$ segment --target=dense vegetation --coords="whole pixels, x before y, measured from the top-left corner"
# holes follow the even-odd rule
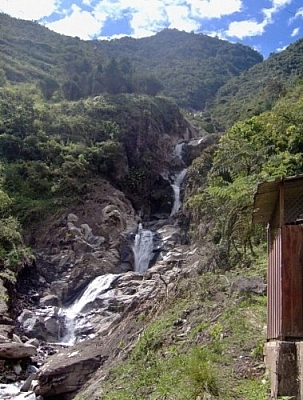
[[[136,39],[127,38],[111,41],[85,41],[56,34],[41,26],[32,22],[13,19],[4,14],[0,14],[1,37],[0,44],[1,57],[0,64],[0,82],[23,82],[34,81],[38,83],[46,99],[61,100],[59,99],[75,100],[108,92],[115,94],[123,92],[154,95],[163,89],[163,94],[173,97],[181,107],[201,109],[209,97],[213,97],[218,89],[230,78],[237,75],[262,60],[262,56],[248,47],[201,35],[191,34],[174,30],[166,30],[150,38]]]
[[[0,64],[0,85],[7,81],[12,83],[35,82],[40,88],[46,100],[53,99],[58,101],[63,99],[76,100],[106,92],[117,94],[122,92],[135,93],[145,93],[153,96],[162,89],[162,84],[151,74],[139,75],[135,73],[129,60],[124,58],[118,63],[115,59],[111,58],[99,49],[91,42],[82,41],[78,38],[73,38],[57,34],[33,22],[17,20],[4,14],[0,14],[1,35],[0,44],[1,57]]]
[[[0,108],[0,157],[3,163],[3,184],[5,189],[15,200],[15,206],[24,222],[32,221],[47,211],[52,211],[73,201],[87,190],[87,182],[97,176],[109,179],[131,196],[135,193],[143,205],[142,195],[148,203],[153,182],[158,178],[159,174],[167,165],[165,150],[168,144],[163,132],[177,135],[176,123],[182,131],[187,125],[175,103],[166,98],[129,94],[112,95],[108,94],[75,102],[64,101],[56,103],[46,102],[40,90],[30,83],[16,86],[7,85],[1,89]],[[158,144],[157,155],[150,150]],[[163,152],[161,163],[157,157]]]
[[[281,53],[273,54],[265,61],[254,66],[239,76],[229,80],[227,84],[221,87],[218,91],[215,100],[208,102],[208,108],[211,112],[213,120],[217,123],[219,122],[222,128],[229,128],[240,119],[243,120],[271,109],[276,102],[286,94],[286,92],[295,88],[303,74],[303,39],[301,39],[291,45]]]
[[[206,101],[214,96],[218,89],[232,77],[237,75],[262,61],[262,56],[245,45],[234,44],[201,34],[188,33],[167,29],[151,37],[137,40],[125,37],[119,40],[109,41],[100,41],[95,44],[106,53],[116,58],[127,57],[131,59],[136,70],[141,73],[152,70],[155,75],[163,84],[163,93],[174,98],[179,106],[186,108],[203,109]]]
[[[195,221],[200,218],[210,216],[214,223],[211,232],[212,240],[216,244],[218,265],[225,269],[230,268],[240,263],[250,265],[255,259],[255,246],[263,242],[259,227],[252,226],[253,199],[258,183],[277,177],[293,176],[303,173],[302,161],[303,139],[302,125],[303,121],[303,86],[299,84],[294,89],[290,91],[269,111],[237,123],[223,136],[217,148],[210,149],[195,160],[190,168],[189,177],[189,184],[197,188],[196,193],[191,193],[188,203]],[[208,183],[201,189],[201,181],[203,177]],[[198,228],[195,235],[199,235]]]

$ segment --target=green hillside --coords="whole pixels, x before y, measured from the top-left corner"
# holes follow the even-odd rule
[[[222,127],[229,127],[239,119],[244,119],[271,109],[274,104],[289,90],[297,85],[303,74],[303,40],[301,39],[291,45],[285,50],[280,53],[272,54],[268,59],[261,63],[254,66],[239,76],[232,79],[225,85],[221,87],[218,91],[214,102],[208,102],[208,106],[215,121],[219,121]]]
[[[220,87],[232,77],[240,74],[257,63],[262,62],[262,56],[251,48],[238,44],[232,44],[226,41],[200,34],[181,32],[175,29],[167,29],[151,37],[140,39],[124,38],[117,40],[96,42],[97,47],[109,55],[116,58],[127,57],[132,60],[133,65],[139,73],[144,74],[151,71],[164,84],[163,93],[174,98],[180,106],[185,108],[202,109],[207,99],[212,98]]]
[[[140,39],[125,38],[109,41],[86,41],[57,34],[33,22],[18,20],[0,13],[0,49],[1,53],[0,68],[0,82],[8,81],[13,83],[34,81],[39,84],[46,98],[75,100],[107,92],[116,93],[121,92],[155,94],[162,90],[163,94],[174,98],[180,107],[202,109],[207,99],[212,98],[220,87],[232,77],[236,76],[262,60],[262,56],[247,46],[231,43],[199,34],[192,34],[167,29],[152,37]]]

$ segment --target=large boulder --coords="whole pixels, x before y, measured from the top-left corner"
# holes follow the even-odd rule
[[[13,341],[9,342],[6,342],[0,343],[0,358],[17,359],[26,358],[34,356],[36,354],[37,350],[35,346],[29,344],[17,342],[11,342]]]
[[[40,370],[38,374],[38,384],[35,389],[35,393],[38,395],[48,396],[55,396],[64,393],[68,393],[77,391],[85,384],[92,373],[101,366],[105,359],[99,349],[92,346],[88,346],[87,351],[83,345],[82,348],[66,350],[63,351],[58,355],[51,357],[45,365]]]
[[[63,327],[63,323],[62,319],[59,314],[59,307],[48,307],[43,309],[40,309],[35,313],[29,310],[25,310],[18,316],[18,321],[23,331],[28,337],[32,338],[36,338],[43,341],[52,342],[57,342],[60,338]]]

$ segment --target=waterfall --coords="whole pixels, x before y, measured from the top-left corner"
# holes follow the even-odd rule
[[[176,213],[177,213],[181,206],[180,193],[180,189],[183,181],[185,177],[187,172],[187,168],[185,168],[177,175],[176,175],[174,180],[172,184],[171,185],[173,189],[174,193],[174,203],[172,208],[171,215],[172,216]]]
[[[65,319],[65,324],[67,332],[61,340],[64,343],[73,343],[75,340],[75,330],[77,326],[76,321],[77,316],[81,313],[85,306],[93,301],[99,296],[106,293],[110,288],[112,284],[120,275],[114,274],[107,274],[96,277],[87,287],[81,296],[69,307],[61,310],[61,314]]]
[[[184,142],[177,144],[175,147],[174,153],[176,157],[180,159],[181,160],[183,160],[183,149],[185,145],[185,143]]]
[[[150,260],[151,260],[153,253],[153,235],[152,231],[143,229],[142,224],[139,223],[138,232],[135,237],[133,248],[135,267],[134,269],[136,272],[143,273],[148,269]]]

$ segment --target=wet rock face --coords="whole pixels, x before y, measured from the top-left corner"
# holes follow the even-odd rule
[[[54,344],[54,353],[40,369],[37,374],[37,379],[32,386],[36,394],[51,398],[58,397],[77,391],[99,367],[108,362],[117,354],[124,351],[120,344],[123,341],[127,343],[129,334],[132,341],[136,337],[138,328],[136,314],[145,313],[146,304],[154,306],[156,299],[165,297],[176,280],[176,276],[180,277],[187,272],[182,270],[184,260],[190,256],[189,248],[182,244],[182,230],[178,223],[167,225],[167,221],[158,220],[150,224],[149,229],[159,229],[154,241],[155,263],[144,275],[131,271],[118,270],[107,289],[98,294],[85,304],[75,317],[74,335],[75,343],[66,349]],[[38,338],[42,342],[59,342],[66,332],[66,322],[60,311],[60,307],[74,304],[73,300],[83,295],[83,289],[72,289],[69,281],[74,272],[64,266],[71,262],[63,248],[60,258],[56,253],[52,262],[60,264],[54,274],[58,279],[50,283],[45,283],[48,290],[44,290],[35,310],[23,310],[18,319],[24,334],[29,337]],[[87,241],[89,246],[95,246],[86,239],[98,236],[90,230],[88,225],[83,233],[75,214],[69,216],[67,221],[75,234],[72,243]],[[102,252],[104,261],[106,255],[110,261],[115,249],[108,248],[105,252],[104,244],[99,242],[91,253],[85,253],[79,256],[92,260],[94,253]],[[126,249],[124,254],[121,258],[122,250],[116,257],[120,265],[123,258],[125,266],[132,261],[130,253]],[[102,276],[111,275],[107,273],[102,275],[99,264],[99,270],[86,270],[87,275],[92,282],[95,272]],[[126,248],[134,234],[128,233],[123,236]],[[67,304],[65,300],[70,290],[72,300]],[[107,209],[112,217],[112,209]],[[77,256],[76,251],[73,257]]]
[[[186,152],[186,160],[189,165],[194,159],[200,155],[201,155],[202,151],[211,146],[219,142],[221,135],[222,134],[216,133],[213,134],[207,134],[204,136],[199,138],[195,138],[191,140],[187,143]]]
[[[38,309],[37,311],[33,312],[29,310],[24,310],[18,318],[18,321],[23,328],[23,332],[31,338],[36,338],[39,340],[49,342],[55,342],[59,341],[63,331],[64,327],[62,319],[59,314],[59,307],[49,307],[44,309]]]
[[[154,283],[152,279],[144,279],[144,275],[131,271],[127,272],[120,270],[119,274],[99,274],[95,279],[100,287],[99,278],[113,276],[109,286],[98,292],[97,288],[93,289],[97,295],[90,297],[74,316],[74,331],[75,341],[82,340],[90,336],[100,333],[100,329],[106,333],[110,327],[136,298],[149,298],[153,295]],[[51,282],[49,290],[56,294],[43,296],[34,310],[24,309],[18,318],[21,330],[26,336],[48,342],[54,343],[62,341],[68,332],[66,325],[68,323],[67,318],[69,308],[74,307],[74,303],[84,295],[86,291],[75,289],[72,293],[72,301],[64,302],[64,295],[68,290],[68,279],[63,275],[61,280]],[[177,225],[163,225],[154,236],[153,247],[153,252],[151,263],[156,265],[148,270],[148,276],[153,273],[154,268],[162,274],[169,274],[171,269],[175,266],[181,267],[185,259],[184,254],[187,248],[182,243],[182,229]],[[129,246],[123,258],[125,264],[131,250]],[[130,234],[127,240],[132,241],[134,234]],[[90,277],[90,282],[94,284],[94,277]],[[152,223],[151,227],[156,228]]]
[[[155,305],[155,301],[164,297],[174,285],[177,277],[181,278],[189,273],[187,269],[181,270],[182,260],[191,256],[191,252],[183,246],[177,246],[176,252],[171,249],[167,254],[167,258],[157,263],[143,275],[133,272],[122,274],[118,278],[112,288],[104,295],[100,295],[88,309],[84,310],[81,318],[85,320],[87,310],[89,317],[89,323],[93,330],[93,336],[83,336],[84,341],[77,343],[65,350],[61,350],[50,358],[38,372],[38,384],[35,390],[36,394],[40,394],[46,397],[77,391],[101,365],[111,361],[112,357],[124,351],[121,342],[128,343],[138,337],[143,320],[136,318],[136,315],[146,315],[146,307],[150,308]]]
[[[132,206],[122,193],[106,183],[101,193],[83,198],[83,205],[69,211],[61,220],[49,227],[48,234],[36,241],[37,257],[37,273],[39,277],[38,297],[35,308],[24,309],[18,318],[21,332],[29,337],[38,339],[42,342],[59,342],[68,332],[66,314],[62,314],[62,310],[70,307],[83,293],[85,288],[97,277],[113,274],[118,275],[105,291],[98,293],[85,304],[73,317],[73,345],[67,349],[59,349],[53,344],[55,353],[40,369],[37,374],[36,394],[53,398],[77,391],[98,368],[123,350],[120,343],[136,337],[138,328],[136,314],[145,313],[145,308],[154,306],[157,299],[165,297],[177,278],[187,273],[181,269],[191,253],[185,244],[183,227],[178,222],[180,215],[169,219],[172,204],[171,187],[169,181],[161,178],[152,195],[153,201],[147,213],[142,215],[143,227],[158,232],[154,239],[152,267],[143,274],[133,272],[134,258],[131,249],[131,244],[138,225],[138,219]],[[154,222],[144,223],[152,212],[157,216]]]
[[[99,192],[89,196],[82,206],[77,209],[77,213],[71,212],[50,228],[46,242],[50,242],[48,248],[45,247],[45,243],[39,242],[40,247],[36,248],[37,258],[36,262],[38,275],[40,275],[41,287],[43,282],[45,288],[39,297],[57,296],[60,305],[69,302],[95,277],[106,273],[123,271],[131,269],[131,264],[126,265],[126,261],[120,270],[120,256],[122,247],[125,242],[125,232],[134,230],[137,224],[135,220],[135,213],[130,203],[125,197],[123,193],[115,189],[107,182],[103,187],[94,189]]]

